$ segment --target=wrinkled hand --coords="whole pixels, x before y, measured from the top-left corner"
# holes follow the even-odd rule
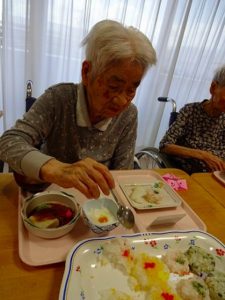
[[[211,171],[224,171],[225,169],[225,161],[211,153],[211,152],[204,151],[203,156],[203,160],[207,165]]]
[[[100,189],[104,194],[108,195],[111,188],[114,188],[114,180],[112,176],[107,167],[102,164],[97,162],[89,157],[85,159],[72,164],[63,163],[54,159],[50,160],[41,167],[40,174],[41,179],[47,182],[54,183],[65,188],[69,188],[73,187],[77,189],[82,193],[88,198],[98,198],[100,195]]]

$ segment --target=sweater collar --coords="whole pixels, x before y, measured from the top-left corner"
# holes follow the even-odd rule
[[[101,131],[105,131],[108,127],[112,119],[113,118],[108,118],[97,123],[93,125],[91,123],[88,112],[86,99],[84,89],[84,87],[82,83],[81,82],[78,86],[78,94],[76,107],[76,111],[77,125],[80,127],[87,127],[89,128],[94,127]]]

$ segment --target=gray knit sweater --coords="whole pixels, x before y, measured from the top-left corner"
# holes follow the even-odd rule
[[[4,133],[0,139],[0,159],[8,163],[10,167],[19,173],[34,178],[39,179],[39,172],[42,165],[47,161],[53,157],[63,162],[72,163],[85,158],[90,157],[106,165],[111,169],[129,169],[133,167],[133,161],[135,144],[137,127],[137,108],[132,104],[118,116],[112,119],[106,130],[102,131],[94,127],[79,127],[77,124],[76,115],[78,91],[78,85],[71,83],[63,83],[51,87],[41,96],[37,100],[28,112],[20,119],[16,123],[14,127]],[[36,147],[41,141],[43,144],[40,152]]]

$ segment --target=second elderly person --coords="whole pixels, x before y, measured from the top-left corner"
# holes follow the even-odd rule
[[[190,103],[186,105],[181,109],[175,122],[172,124],[160,143],[161,152],[168,154],[172,158],[176,165],[188,173],[201,172],[221,171],[225,170],[225,64],[216,71],[210,86],[210,91],[211,97],[200,102]]]

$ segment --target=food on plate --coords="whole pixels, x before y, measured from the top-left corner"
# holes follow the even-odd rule
[[[156,286],[161,287],[168,287],[168,280],[170,275],[169,270],[166,265],[161,259],[154,256],[151,256],[146,253],[140,252],[134,252],[132,247],[127,240],[119,239],[121,240],[115,239],[116,240],[109,241],[104,248],[103,255],[100,259],[102,266],[109,262],[115,268],[121,271],[124,275],[128,276],[128,283],[132,291],[138,291],[149,292],[152,288]]]
[[[181,297],[181,299],[186,300],[210,300],[209,291],[207,286],[204,281],[200,277],[194,276],[193,278],[183,279],[180,280],[177,284],[176,289],[178,293]]]
[[[96,225],[105,225],[115,223],[117,222],[117,220],[114,216],[109,210],[107,207],[101,206],[103,207],[97,208],[90,208],[86,213],[91,222]]]
[[[140,204],[141,203],[146,202],[150,204],[159,204],[162,199],[162,197],[160,193],[161,188],[163,187],[163,182],[161,185],[161,182],[157,182],[152,185],[143,186],[143,185],[138,186],[138,185],[131,188],[131,191],[129,196],[131,200],[135,202]]]
[[[29,213],[28,218],[29,222],[35,226],[41,228],[56,228],[64,225],[68,223],[72,220],[74,216],[74,212],[71,208],[61,204],[50,202],[52,203],[47,203],[41,204],[37,206]]]
[[[122,272],[127,278],[128,285],[132,293],[144,293],[144,300],[225,300],[225,274],[220,271],[213,271],[215,268],[215,257],[202,248],[197,246],[190,246],[187,250],[173,249],[168,249],[164,255],[158,257],[150,255],[146,252],[141,251],[131,244],[128,239],[113,239],[104,244],[102,255],[98,257],[102,265],[111,264],[116,269]],[[101,292],[101,299],[136,299],[125,293],[113,287]]]
[[[174,197],[166,184],[161,181],[156,181],[148,183],[125,184],[121,184],[121,187],[125,195],[132,206],[141,209],[151,209],[163,207],[171,207],[178,206],[181,202],[179,198]]]
[[[30,223],[39,228],[55,228],[59,227],[59,219],[55,218],[51,219],[43,220],[38,219],[34,214],[34,216],[30,216],[28,219]]]
[[[187,257],[182,251],[178,250],[168,250],[165,255],[162,256],[162,260],[164,261],[168,268],[169,268],[170,272],[175,273],[180,275],[184,275],[190,273],[189,264]]]
[[[100,258],[100,263],[103,265],[109,263],[115,268],[119,270],[125,275],[129,275],[131,271],[132,266],[131,262],[133,261],[134,257],[134,255],[132,247],[131,248],[128,242],[127,244],[127,240],[121,239],[116,239],[107,243],[106,242],[106,247],[104,247],[103,256],[98,258]]]
[[[139,255],[135,256],[133,260],[131,262],[132,266],[131,271],[129,275],[136,280],[133,281],[134,290],[137,291],[141,290],[142,291],[147,291],[153,287],[156,286],[160,286],[165,285],[168,281],[170,275],[167,266],[163,263],[161,259],[157,258],[158,257],[151,256],[145,253],[140,253]]]
[[[145,300],[181,300],[183,299],[170,287],[167,285],[163,285],[165,286],[160,286],[154,287],[149,291],[146,294]]]
[[[213,255],[207,252],[203,249],[197,246],[190,246],[188,250],[187,250],[185,254],[187,257],[189,262],[190,270],[195,274],[199,275],[205,273],[207,274],[215,270],[215,259]]]
[[[219,271],[214,271],[208,275],[205,281],[209,289],[211,300],[220,300],[225,299],[225,273],[223,273]]]
[[[107,289],[99,292],[100,296],[100,299],[98,300],[133,300],[133,298],[129,295],[121,291],[117,290],[113,288],[109,288],[111,289]]]

